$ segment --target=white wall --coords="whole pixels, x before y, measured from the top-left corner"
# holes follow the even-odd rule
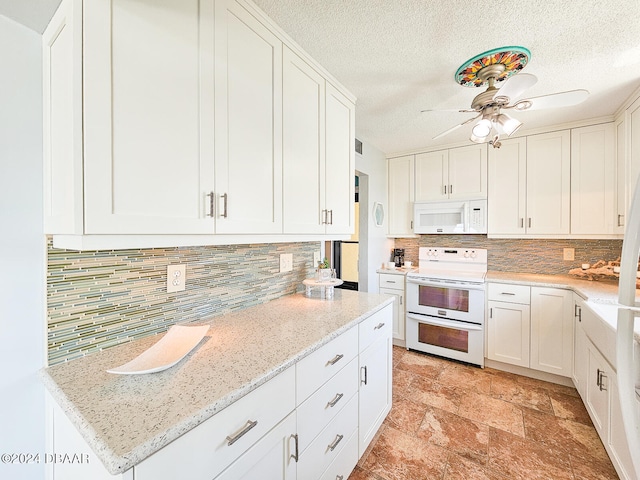
[[[366,216],[366,222],[361,222],[360,239],[360,259],[361,265],[359,271],[360,275],[359,284],[360,290],[374,293],[378,293],[378,275],[375,270],[380,268],[383,262],[389,261],[394,242],[386,237],[387,227],[387,211],[388,207],[387,190],[387,171],[385,154],[369,144],[363,139],[358,137],[363,143],[363,155],[356,154],[356,171],[366,175],[366,178],[360,177],[360,216]],[[385,209],[385,215],[384,224],[380,227],[376,227],[372,219],[372,210],[374,202],[382,203]]]
[[[0,479],[44,479],[45,423],[44,390],[36,372],[44,366],[46,342],[45,331],[45,239],[42,226],[42,108],[41,37],[36,33],[0,15],[0,57],[2,64],[0,79],[0,261],[3,273],[0,277],[0,454],[40,454],[40,464],[7,464],[0,461]]]

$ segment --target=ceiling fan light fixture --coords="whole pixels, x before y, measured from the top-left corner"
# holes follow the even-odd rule
[[[523,124],[516,119],[512,118],[505,114],[502,113],[497,116],[497,123],[505,133],[509,136],[516,132]]]
[[[486,138],[490,134],[492,127],[491,121],[487,118],[483,118],[473,127],[472,132],[472,137],[481,138]],[[476,143],[482,143],[481,141]]]
[[[488,135],[483,137],[480,137],[476,136],[472,131],[470,138],[471,141],[475,143],[481,144],[486,142],[488,137]]]

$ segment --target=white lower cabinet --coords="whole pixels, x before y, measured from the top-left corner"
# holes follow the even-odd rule
[[[391,408],[392,400],[392,351],[391,332],[392,328],[391,307],[390,305],[362,322],[359,326],[359,337],[360,353],[359,358],[360,370],[359,405],[359,456],[363,454]]]
[[[85,454],[92,460],[82,465],[72,464],[52,465],[50,477],[55,480],[113,479],[128,480],[173,480],[187,476],[190,480],[296,480],[324,480],[347,479],[391,408],[392,354],[391,347],[392,305],[387,305],[235,402],[120,475],[112,476],[96,458],[87,443],[53,399],[50,410],[52,428],[50,451]]]
[[[395,301],[393,307],[393,322],[392,333],[393,339],[398,341],[401,346],[405,346],[405,275],[387,274],[379,274],[379,293],[395,296]]]
[[[600,319],[581,299],[576,299],[576,305],[575,338],[581,340],[575,342],[574,363],[574,382],[604,446],[620,478],[626,480],[635,480],[631,456],[629,451],[624,429],[615,370],[600,350],[596,344],[606,341],[599,327],[604,325],[604,320]]]
[[[292,412],[284,420],[227,468],[216,480],[235,480],[243,478],[250,479],[273,480],[294,480],[298,478],[295,457],[291,454],[295,452],[294,447],[295,437],[292,433],[296,427],[296,412]]]
[[[573,294],[568,290],[496,283],[489,283],[488,291],[487,358],[501,362],[568,377],[572,377],[573,353]]]

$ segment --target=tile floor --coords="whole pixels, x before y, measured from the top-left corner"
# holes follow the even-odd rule
[[[561,479],[578,480],[619,479],[575,389],[487,368],[481,369],[394,347],[393,407],[378,434],[348,480],[446,480],[459,479],[470,480]]]

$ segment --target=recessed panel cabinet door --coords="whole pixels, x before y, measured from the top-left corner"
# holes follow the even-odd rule
[[[324,158],[325,154],[324,127],[325,80],[303,60],[289,49],[285,47],[283,58],[283,177],[284,233],[324,233],[325,229],[323,212],[325,201],[325,192],[324,185],[325,179]]]
[[[232,0],[216,1],[215,58],[216,62],[215,81],[215,139],[216,233],[244,234],[251,233],[282,233],[282,42],[240,4]]]
[[[326,143],[325,158],[325,187],[326,197],[325,206],[327,218],[326,223],[326,234],[352,234],[354,230],[355,172],[355,153],[354,149],[355,129],[355,111],[353,103],[327,82],[325,103],[326,107],[325,138]]]
[[[415,155],[409,155],[400,157],[388,159],[387,163],[388,171],[388,194],[389,198],[388,231],[388,236],[413,236],[414,171]]]
[[[567,129],[563,131],[527,136],[527,216],[526,221],[527,233],[532,235],[541,234],[569,234],[570,230],[570,133]]]
[[[84,166],[85,234],[134,234],[213,233],[213,219],[206,216],[205,192],[213,190],[213,6],[198,0],[94,0],[84,3],[83,99],[84,103]]]

